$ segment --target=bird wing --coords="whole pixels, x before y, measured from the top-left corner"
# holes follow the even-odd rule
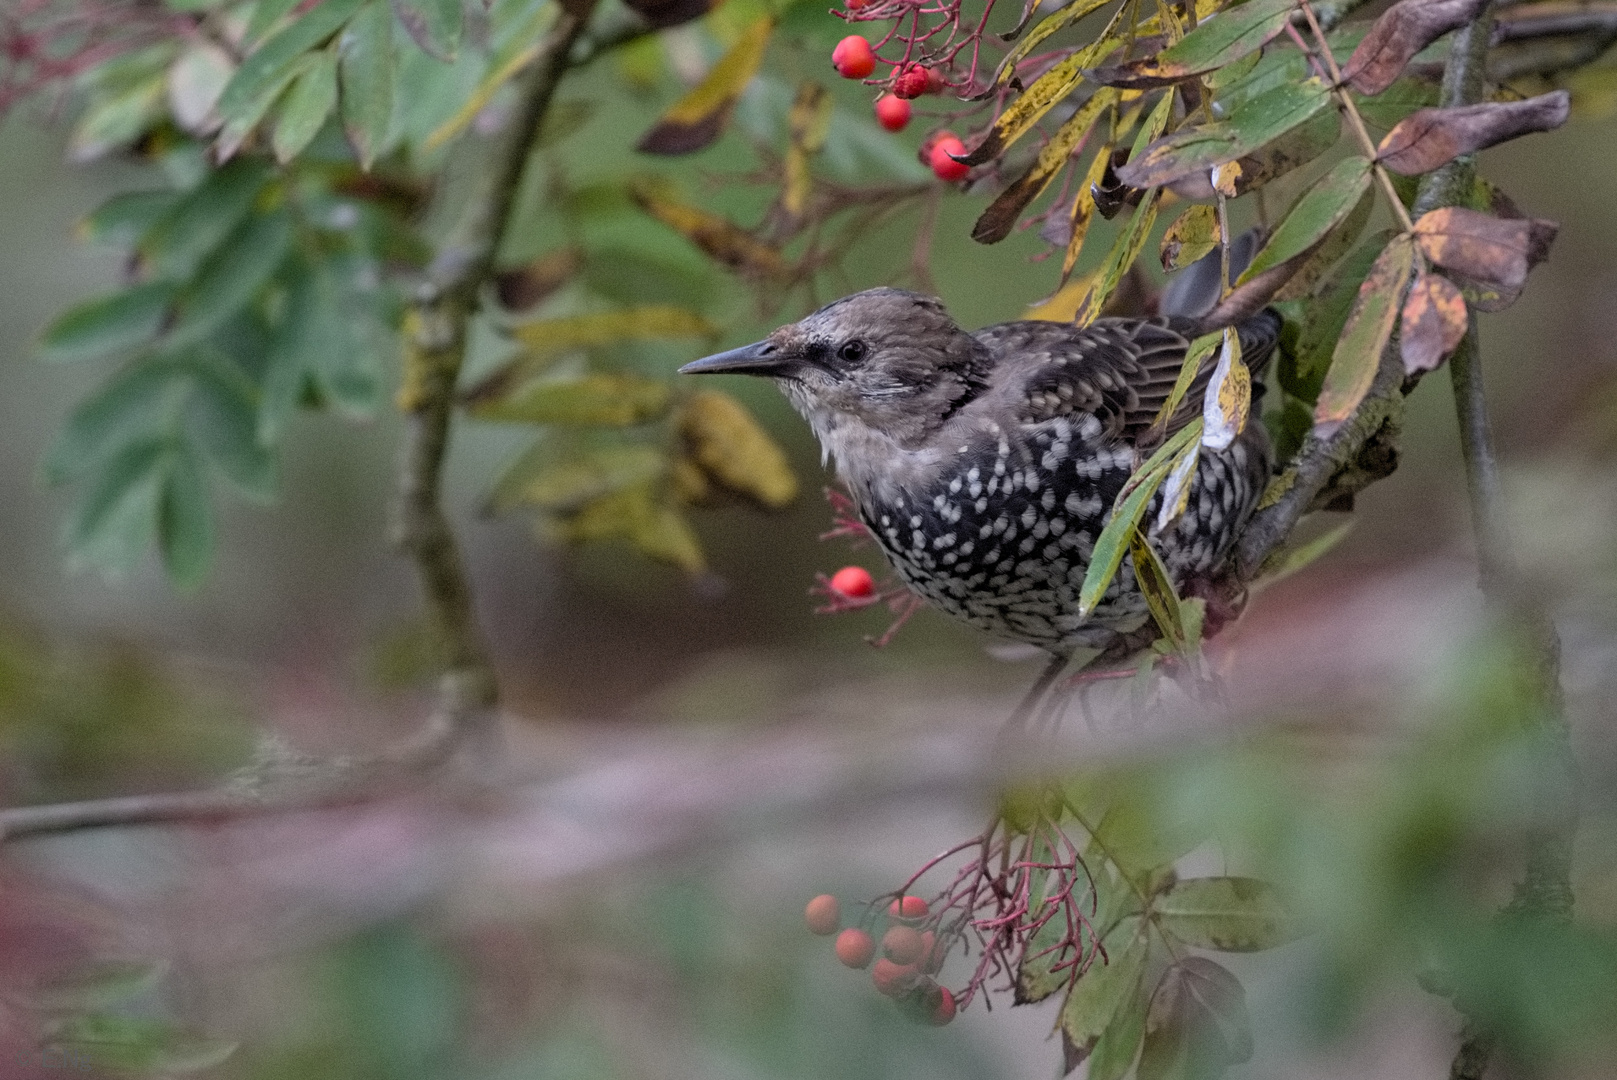
[[[1021,422],[1031,426],[1074,413],[1095,415],[1107,440],[1137,441],[1150,428],[1178,379],[1190,342],[1191,324],[1176,318],[1107,318],[1080,329],[1068,323],[1021,321],[988,326],[974,335],[991,351],[996,361],[990,379]],[[1259,373],[1275,345],[1280,320],[1269,311],[1240,326],[1244,359]],[[1216,351],[1204,360],[1163,434],[1171,434],[1201,413],[1203,396],[1217,363]]]

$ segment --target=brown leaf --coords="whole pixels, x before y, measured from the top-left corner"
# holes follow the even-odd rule
[[[1359,289],[1353,308],[1337,342],[1315,408],[1315,432],[1326,438],[1355,412],[1372,384],[1401,305],[1401,301],[1413,267],[1414,249],[1408,236],[1395,236],[1377,258]]]
[[[1516,102],[1487,102],[1471,106],[1421,109],[1404,119],[1384,137],[1378,149],[1377,161],[1392,171],[1411,176],[1429,172],[1453,159],[1528,133],[1551,130],[1564,124],[1569,114],[1570,96],[1565,90],[1561,90]]]
[[[1401,0],[1380,16],[1342,69],[1342,80],[1364,95],[1378,95],[1396,80],[1413,57],[1443,34],[1472,21],[1486,5],[1487,0]]]
[[[784,164],[784,179],[780,201],[781,210],[792,219],[800,218],[805,211],[811,190],[810,160],[822,149],[828,132],[832,108],[832,100],[824,85],[807,80],[800,84],[789,115],[790,142]]]
[[[1142,195],[1142,189],[1130,186],[1119,179],[1116,170],[1127,162],[1130,152],[1128,148],[1118,148],[1110,154],[1100,178],[1090,188],[1095,208],[1103,218],[1110,220],[1126,205],[1137,205]]]
[[[1423,270],[1412,285],[1402,311],[1400,337],[1402,359],[1407,373],[1414,374],[1434,369],[1455,349],[1465,334],[1469,323],[1467,307],[1458,287],[1440,275]]]
[[[1244,991],[1237,979],[1222,966],[1206,958],[1190,956],[1172,965],[1164,974],[1151,998],[1138,1073],[1140,1080],[1163,1080],[1167,1077],[1188,1074],[1220,1073],[1228,1066],[1251,1058],[1252,1038]]]
[[[501,271],[496,276],[496,291],[501,306],[510,311],[519,312],[531,309],[567,282],[580,269],[582,252],[576,247],[568,247],[550,253],[520,267]]]
[[[1503,219],[1462,207],[1445,207],[1426,214],[1416,222],[1414,234],[1422,252],[1432,262],[1483,283],[1495,285],[1505,290],[1519,290],[1532,267],[1545,258],[1558,230],[1556,223],[1541,219]]]
[[[638,142],[635,148],[643,153],[662,155],[682,155],[702,149],[717,139],[726,125],[735,103],[759,69],[773,30],[773,20],[767,16],[750,25],[731,48],[714,65],[702,81],[665,111],[658,121]]]
[[[712,0],[625,0],[626,5],[643,17],[651,29],[662,29],[682,24],[700,17],[716,6]]]
[[[787,273],[787,264],[779,251],[723,217],[667,197],[647,185],[637,185],[631,189],[631,196],[646,212],[682,234],[711,258],[736,272],[758,277],[780,277]]]
[[[981,244],[997,243],[1008,236],[1022,210],[1043,192],[1053,179],[1082,148],[1100,116],[1117,99],[1118,91],[1102,87],[1052,137],[1026,172],[1003,191],[980,216],[973,229],[972,238]]]

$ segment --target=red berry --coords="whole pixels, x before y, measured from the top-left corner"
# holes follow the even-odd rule
[[[805,920],[810,932],[820,936],[828,936],[837,932],[840,924],[840,907],[836,897],[829,894],[822,894],[809,901],[805,908]]]
[[[869,933],[861,929],[850,928],[842,931],[837,937],[834,948],[839,961],[850,968],[861,969],[869,964],[875,953],[875,944]]]
[[[873,579],[867,570],[858,566],[847,566],[834,573],[830,580],[830,590],[846,598],[857,599],[867,598],[873,595],[875,590]]]
[[[936,139],[932,144],[929,157],[929,164],[935,175],[945,181],[954,182],[962,179],[970,173],[970,167],[954,158],[966,155],[966,149],[962,141],[955,135],[946,133]]]
[[[874,107],[876,116],[881,127],[890,132],[901,132],[909,123],[912,113],[912,108],[909,102],[892,95],[885,95],[877,99]]]
[[[892,901],[888,910],[888,917],[908,919],[917,919],[924,918],[929,912],[929,906],[926,900],[918,896],[906,895]]]
[[[845,9],[851,12],[857,12],[869,6],[872,0],[845,0]]]
[[[851,35],[841,40],[833,50],[832,61],[834,67],[842,77],[850,79],[862,79],[868,76],[874,71],[876,64],[875,56],[867,39],[858,35]]]
[[[884,957],[877,960],[872,970],[872,979],[878,992],[890,997],[900,996],[912,988],[918,975],[915,964],[898,964]]]
[[[913,99],[927,92],[930,83],[929,70],[922,64],[912,64],[901,72],[894,80],[892,92],[897,98]]]
[[[956,1015],[957,1007],[954,996],[948,988],[941,988],[941,999],[933,1011],[930,1021],[935,1025],[942,1026],[951,1022]]]
[[[895,963],[903,965],[914,965],[921,959],[926,950],[926,944],[921,933],[911,927],[900,925],[891,928],[885,933],[882,942],[884,956]]]

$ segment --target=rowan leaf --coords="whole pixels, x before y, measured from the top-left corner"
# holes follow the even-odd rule
[[[689,573],[699,573],[705,566],[699,542],[683,516],[672,507],[658,502],[650,485],[644,483],[631,486],[589,502],[571,517],[550,524],[548,531],[560,539],[574,543],[610,540],[626,540],[649,557],[673,564]]]
[[[1459,345],[1469,327],[1469,313],[1459,288],[1441,275],[1423,270],[1416,277],[1403,306],[1400,333],[1401,353],[1406,373],[1413,374],[1434,369]]]
[[[502,87],[539,57],[546,47],[545,31],[556,18],[559,5],[540,4],[534,6],[526,21],[508,32],[504,43],[489,60],[482,78],[456,111],[422,140],[420,150],[429,152],[443,145],[466,129],[489,104]]]
[[[391,0],[394,13],[413,41],[427,54],[445,62],[453,61],[457,55],[463,26],[462,0]]]
[[[739,401],[721,392],[707,391],[694,394],[681,408],[677,424],[690,460],[720,487],[740,495],[764,509],[782,510],[796,499],[799,485],[785,453]]]
[[[212,511],[204,474],[193,454],[183,449],[169,455],[157,512],[157,535],[159,550],[170,581],[180,590],[194,590],[205,579],[213,557],[215,534]]]
[[[1088,1058],[1087,1080],[1121,1080],[1133,1065],[1140,1051],[1149,999],[1145,993],[1143,976],[1136,984],[1131,994],[1124,998]]]
[[[1232,329],[1225,329],[1219,359],[1204,395],[1202,446],[1215,451],[1225,450],[1245,428],[1251,404],[1251,375],[1242,359],[1239,335]]]
[[[1218,1075],[1229,1065],[1251,1058],[1252,1038],[1244,991],[1235,977],[1217,963],[1202,957],[1191,956],[1175,962],[1164,974],[1151,998],[1137,1075],[1140,1080],[1168,1080],[1191,1076]]]
[[[780,250],[765,243],[721,216],[678,201],[653,190],[649,185],[636,185],[631,192],[636,203],[649,214],[680,233],[716,262],[743,275],[766,278],[786,276],[788,268]]]
[[[997,117],[982,141],[961,159],[966,165],[975,166],[996,158],[1030,130],[1055,106],[1083,82],[1085,69],[1117,44],[1109,35],[1118,18],[1114,16],[1113,22],[1096,42],[1071,54],[1036,79]]]
[[[1121,180],[1137,187],[1162,186],[1199,172],[1205,173],[1216,165],[1243,157],[1313,118],[1330,103],[1328,88],[1316,77],[1297,83],[1284,84],[1248,102],[1223,121],[1179,132],[1155,143],[1118,170]]]
[[[1103,112],[1117,101],[1120,92],[1104,87],[1096,91],[1048,141],[1027,171],[1004,190],[980,215],[971,234],[973,239],[984,244],[996,243],[1008,236],[1022,210],[1041,194],[1081,148],[1094,129]]]
[[[506,394],[471,404],[470,415],[489,421],[614,427],[630,426],[658,418],[668,410],[671,394],[666,382],[625,374],[590,374],[574,379],[530,383]]]
[[[1171,272],[1193,263],[1218,247],[1220,234],[1215,206],[1205,204],[1195,204],[1190,206],[1168,227],[1161,242],[1160,259],[1164,271]]]
[[[1194,339],[1187,348],[1186,355],[1173,387],[1153,421],[1151,432],[1161,432],[1167,430],[1207,357],[1221,344],[1229,331],[1227,329],[1214,331]]]
[[[1004,86],[1014,78],[1017,65],[1046,39],[1106,5],[1112,0],[1074,0],[1041,20],[1002,60],[996,72],[993,82],[996,87]]]
[[[500,478],[488,500],[488,509],[493,512],[504,512],[519,506],[530,506],[549,511],[566,513],[578,510],[588,502],[633,485],[651,481],[669,467],[666,455],[656,448],[636,445],[618,445],[597,448],[585,454],[558,460],[546,441],[542,440],[515,461]]]
[[[1188,635],[1180,609],[1180,600],[1166,568],[1148,538],[1137,528],[1130,540],[1130,556],[1137,584],[1146,600],[1148,608],[1162,636],[1178,652],[1186,647]],[[1187,447],[1181,458],[1181,462],[1190,462],[1192,471],[1197,455],[1193,447]],[[1164,484],[1164,501],[1170,497]],[[1182,466],[1176,466],[1170,480]],[[1188,494],[1188,482],[1182,490]]]
[[[799,86],[788,119],[790,138],[784,165],[784,177],[780,206],[794,220],[805,212],[811,188],[810,159],[823,148],[829,127],[833,104],[831,96],[824,86],[807,80]]]
[[[1096,212],[1095,190],[1109,166],[1114,147],[1110,142],[1099,148],[1085,176],[1081,181],[1069,213],[1069,235],[1063,259],[1061,282],[1066,283],[1081,253],[1087,232]],[[1093,286],[1093,275],[1088,279]]]
[[[1338,341],[1315,407],[1315,432],[1326,438],[1354,413],[1370,387],[1392,332],[1413,267],[1414,245],[1408,236],[1397,236],[1386,246],[1359,288],[1355,303]]]
[[[369,4],[350,22],[339,40],[339,66],[342,95],[341,110],[344,129],[357,154],[362,168],[367,171],[387,143],[392,125],[395,90],[395,63],[392,43],[393,17],[385,0],[370,0]]]
[[[1209,877],[1179,880],[1154,899],[1152,909],[1161,928],[1192,947],[1234,952],[1253,952],[1275,947],[1292,938],[1291,918],[1272,886],[1259,879],[1243,877]]]
[[[1314,160],[1335,145],[1339,137],[1341,124],[1340,115],[1334,110],[1323,110],[1285,134],[1236,159],[1240,172],[1232,178],[1235,197],[1247,193]],[[1184,176],[1166,186],[1178,196],[1193,201],[1211,201],[1216,196],[1209,172],[1203,171]]]
[[[285,164],[302,152],[319,131],[337,103],[338,93],[336,56],[328,51],[318,54],[314,62],[293,81],[281,105],[271,139],[273,149],[278,162]]]
[[[1375,188],[1372,184],[1360,197],[1357,203],[1310,253],[1308,257],[1275,296],[1276,301],[1299,299],[1313,291],[1320,281],[1356,244],[1375,207],[1376,199]]]
[[[1312,249],[1352,212],[1372,183],[1371,163],[1363,157],[1351,157],[1339,163],[1299,198],[1237,281],[1243,283],[1272,268]]]
[[[137,347],[154,339],[168,319],[178,289],[174,282],[158,280],[81,302],[59,315],[40,337],[40,354],[45,360],[58,361],[99,357]]]
[[[698,84],[666,110],[635,146],[642,153],[671,156],[692,153],[713,143],[722,133],[735,103],[758,71],[774,28],[773,17],[764,17],[752,23]]]
[[[262,102],[265,109],[269,103],[262,100],[278,83],[282,85],[289,69],[309,51],[333,37],[360,9],[364,0],[326,0],[295,17],[294,21],[266,40],[244,60],[221,95],[216,107],[220,117],[227,121],[244,121]]]
[[[713,336],[718,330],[700,314],[681,307],[666,305],[648,305],[640,307],[590,314],[531,320],[512,325],[507,332],[525,348],[521,354],[496,368],[463,394],[465,400],[475,404],[498,397],[549,367],[558,357],[573,351],[625,342]]]
[[[203,338],[245,307],[281,266],[293,247],[292,220],[284,208],[251,216],[199,266],[195,277],[177,298],[174,324],[167,334],[170,342],[191,342]]]
[[[583,264],[583,254],[578,248],[569,246],[556,250],[518,267],[499,271],[495,278],[496,293],[502,307],[511,312],[526,311],[536,306],[563,286],[577,274]]]
[[[1086,303],[1077,316],[1079,325],[1087,325],[1097,318],[1119,283],[1136,261],[1148,239],[1159,209],[1161,191],[1154,188],[1149,190],[1116,240],[1097,276]]]
[[[1532,267],[1545,258],[1558,230],[1556,223],[1540,219],[1501,218],[1462,207],[1444,207],[1425,214],[1415,224],[1415,239],[1424,255],[1432,262],[1470,278],[1506,289],[1520,289]]]
[[[1112,584],[1131,539],[1151,499],[1166,478],[1173,462],[1185,446],[1195,444],[1200,438],[1202,425],[1199,418],[1173,434],[1129,477],[1115,502],[1107,522],[1096,542],[1080,593],[1079,614],[1084,617],[1091,613]]]
[[[1149,952],[1149,939],[1145,923],[1138,917],[1128,917],[1117,924],[1103,939],[1104,961],[1099,958],[1074,984],[1062,1006],[1059,1023],[1065,1049],[1066,1069],[1070,1071],[1088,1057],[1122,1008],[1138,991]]]
[[[1563,89],[1514,102],[1487,102],[1468,106],[1421,109],[1399,123],[1380,141],[1376,161],[1394,172],[1411,176],[1427,173],[1456,158],[1529,133],[1552,130],[1564,124],[1569,115],[1570,95]]]
[[[1486,5],[1487,0],[1400,0],[1379,17],[1341,70],[1343,80],[1362,94],[1375,95],[1392,85],[1416,54],[1446,33],[1474,20]]]
[[[1223,11],[1201,23],[1177,43],[1163,50],[1154,57],[1093,72],[1094,79],[1112,85],[1137,89],[1166,85],[1215,70],[1255,52],[1283,31],[1297,5],[1297,0],[1251,0],[1245,4]]]

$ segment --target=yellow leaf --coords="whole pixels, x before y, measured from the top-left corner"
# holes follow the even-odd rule
[[[502,511],[518,506],[531,506],[553,511],[571,511],[591,500],[659,475],[669,463],[658,449],[645,446],[623,446],[605,447],[583,457],[553,462],[542,441],[534,453],[524,456],[501,480],[491,500],[491,510]]]
[[[1217,366],[1208,385],[1204,401],[1204,427],[1201,444],[1211,450],[1225,450],[1243,430],[1249,415],[1251,399],[1251,379],[1249,370],[1242,359],[1239,336],[1232,327],[1224,331],[1223,346]]]
[[[781,207],[794,218],[803,215],[811,188],[809,160],[823,148],[831,117],[832,99],[823,85],[813,82],[804,82],[798,89],[789,117],[790,141],[784,167],[784,179]]]
[[[663,155],[677,155],[690,153],[710,145],[721,134],[736,101],[755,75],[763,59],[774,25],[773,18],[767,16],[752,23],[698,84],[666,110],[656,123],[641,139],[635,148],[642,152]]]
[[[1058,173],[1064,169],[1073,155],[1094,129],[1101,113],[1116,102],[1119,92],[1109,87],[1102,87],[1062,125],[1041,150],[1036,160],[1023,175],[1006,188],[980,216],[973,229],[972,238],[980,243],[996,243],[1008,236],[1022,210],[1041,194]]]
[[[705,566],[699,542],[685,519],[675,508],[658,502],[651,486],[647,483],[635,485],[591,501],[570,517],[549,524],[547,531],[557,538],[572,543],[612,540],[625,540],[650,557],[671,563],[690,573],[699,573]]]
[[[1150,233],[1158,212],[1160,189],[1153,188],[1148,191],[1111,249],[1085,305],[1077,317],[1081,325],[1087,325],[1097,318],[1120,281],[1137,259]]]
[[[1099,148],[1086,175],[1081,183],[1071,210],[1071,234],[1064,257],[1061,277],[1064,282],[1070,274],[1079,256],[1096,209],[1094,193],[1096,186],[1102,181],[1115,147],[1113,143],[1108,143]],[[1093,282],[1095,275],[1090,275],[1083,280]]]
[[[783,451],[737,400],[721,392],[707,391],[692,396],[681,410],[678,425],[692,460],[712,481],[769,509],[781,509],[796,499],[798,482]]]
[[[758,277],[786,277],[788,268],[781,253],[723,217],[667,197],[645,183],[632,188],[633,198],[646,212],[682,234],[711,258],[735,271]]]
[[[1071,322],[1075,317],[1079,307],[1093,285],[1096,273],[1090,273],[1065,285],[1047,299],[1029,307],[1023,316],[1025,320]]]
[[[1192,204],[1168,227],[1161,242],[1160,253],[1163,270],[1171,272],[1195,262],[1212,251],[1219,244],[1219,230],[1215,208],[1207,204]]]
[[[464,394],[465,401],[475,404],[497,397],[542,372],[559,357],[571,351],[623,342],[713,336],[718,329],[696,312],[670,305],[648,305],[616,311],[524,321],[511,327],[508,332],[526,348],[517,357],[495,369]]]
[[[666,383],[630,375],[591,374],[578,379],[531,383],[511,393],[476,402],[470,409],[472,416],[491,421],[595,426],[628,426],[657,418],[667,410],[671,393]]]

